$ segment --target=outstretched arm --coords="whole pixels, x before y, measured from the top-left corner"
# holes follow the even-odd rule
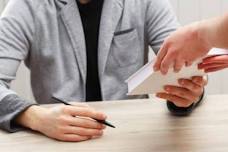
[[[159,52],[154,68],[156,71],[159,70],[165,75],[168,71],[170,65],[174,67],[174,71],[178,72],[182,67],[184,65],[190,65],[197,59],[206,55],[210,49],[214,47],[223,48],[228,48],[228,14],[223,15],[223,16],[199,22],[197,22],[181,28],[169,36],[165,41]]]

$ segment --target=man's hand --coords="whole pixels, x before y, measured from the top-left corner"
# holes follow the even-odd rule
[[[200,30],[200,23],[196,23],[183,27],[178,30],[169,36],[164,42],[161,48],[158,53],[157,60],[154,66],[154,70],[156,71],[160,70],[162,74],[166,74],[171,66],[172,67],[173,67],[175,72],[176,72],[180,71],[183,66],[189,66],[197,59],[207,54],[207,53],[211,48],[211,47],[208,41],[202,37],[201,37]]]
[[[204,69],[204,71],[208,73],[210,72],[214,72],[222,70],[226,68],[228,68],[228,55],[220,55],[222,56],[217,56],[205,58],[201,64],[199,64],[199,69]]]
[[[51,108],[46,108],[38,106],[32,106],[29,108],[17,118],[16,122],[21,125],[32,129],[33,130],[38,131],[51,138],[57,139],[58,140],[65,141],[78,142],[88,140],[92,138],[102,136],[105,126],[99,123],[92,119],[93,118],[100,120],[106,120],[106,115],[91,108],[87,106],[83,105],[68,106],[62,105],[64,106],[58,106]]]
[[[203,77],[194,77],[190,80],[186,79],[181,79],[178,81],[180,86],[172,86],[168,85],[164,87],[164,88],[166,92],[157,93],[157,97],[168,100],[168,101],[173,102],[176,106],[181,107],[188,107],[193,103],[198,101],[200,97],[203,93],[204,87],[207,83],[207,79],[206,81]]]

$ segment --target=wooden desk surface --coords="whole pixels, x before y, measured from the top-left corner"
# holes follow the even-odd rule
[[[28,131],[20,132],[12,134],[0,131],[0,152],[218,152],[228,152],[228,96],[218,96],[208,96],[203,104],[189,117],[176,117],[169,115],[164,102],[160,102],[156,99],[127,101],[119,101],[96,103],[91,103],[92,106],[105,112],[109,115],[109,121],[118,127],[115,129],[108,128],[105,132],[104,136],[101,138],[79,143],[69,143],[57,141],[48,138],[36,133]]]

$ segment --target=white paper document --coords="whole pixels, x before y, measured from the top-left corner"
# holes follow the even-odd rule
[[[166,75],[161,75],[160,71],[156,72],[153,71],[153,66],[155,62],[155,58],[147,64],[129,78],[126,82],[128,85],[128,95],[137,95],[148,94],[152,94],[160,92],[164,92],[164,86],[166,85],[170,85],[179,86],[178,81],[179,79],[183,78],[190,79],[194,76],[203,76],[207,74],[202,70],[198,70],[198,63],[200,63],[199,61],[195,62],[192,66],[188,67],[183,67],[180,72],[176,73],[171,69],[169,71]],[[207,57],[228,54],[228,50],[220,49],[212,49],[209,53]]]

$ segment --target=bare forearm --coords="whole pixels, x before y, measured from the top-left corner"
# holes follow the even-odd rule
[[[228,48],[228,12],[227,14],[223,16],[220,20],[222,20],[219,23],[217,33],[215,39],[213,40],[215,45],[215,47],[226,48]]]
[[[228,48],[228,13],[224,15],[223,16],[212,19],[206,20],[199,23],[199,29],[200,37],[205,39],[211,46],[212,47],[224,48]]]

